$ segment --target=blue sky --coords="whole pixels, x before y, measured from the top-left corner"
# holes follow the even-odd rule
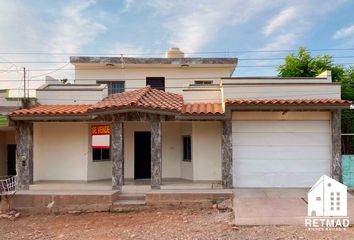
[[[44,52],[67,53],[132,53],[157,56],[173,45],[187,53],[216,51],[225,53],[214,54],[190,55],[188,56],[240,57],[239,66],[234,76],[269,75],[276,75],[275,67],[260,67],[278,65],[283,60],[243,60],[247,58],[266,58],[283,57],[285,53],[273,52],[227,53],[236,50],[266,50],[295,49],[302,45],[310,49],[321,49],[354,48],[354,1],[347,0],[298,0],[294,1],[274,0],[256,0],[252,1],[236,0],[182,0],[174,1],[152,0],[86,0],[78,1],[68,0],[54,1],[38,0],[34,1],[26,0],[0,0],[0,52]],[[25,61],[67,61],[69,56],[57,55],[0,55],[0,61],[7,62],[0,65],[1,69],[10,69],[11,71],[0,71],[0,88],[6,87],[10,80],[20,80],[22,73],[14,71],[24,66],[30,69],[56,69],[65,64],[42,64],[16,63],[14,67],[8,62]],[[335,56],[354,56],[354,50],[346,51],[324,51]],[[30,78],[39,81],[47,71],[30,71]],[[56,77],[73,77],[72,71],[58,71],[51,74]],[[336,62],[354,62],[354,58],[336,58]],[[71,68],[70,64],[63,69]],[[313,52],[317,54],[324,52]]]

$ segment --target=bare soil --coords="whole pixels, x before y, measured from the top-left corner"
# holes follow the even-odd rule
[[[40,215],[22,216],[14,222],[6,219],[0,219],[0,240],[33,239],[83,239],[87,240],[96,239],[104,240],[113,239],[198,239],[315,239],[354,239],[354,228],[348,228],[347,230],[339,231],[316,232],[310,231],[301,226],[268,226],[236,227],[232,225],[232,212],[221,212],[215,209],[206,210],[200,209],[176,209],[172,210],[160,210],[119,213],[95,213],[56,215]]]

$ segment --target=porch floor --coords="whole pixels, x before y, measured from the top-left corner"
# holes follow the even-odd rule
[[[101,194],[105,192],[108,194],[113,192],[111,180],[99,180],[97,181],[84,182],[70,181],[44,181],[36,182],[29,187],[29,191],[26,192],[54,194],[62,194],[66,193],[75,194]],[[221,184],[217,181],[203,181],[197,182],[189,180],[183,179],[163,179],[162,181],[161,190],[203,190],[220,189],[222,188]],[[123,185],[122,193],[145,193],[151,191],[150,183],[150,179],[144,180],[137,180],[127,179],[125,181],[125,185]]]

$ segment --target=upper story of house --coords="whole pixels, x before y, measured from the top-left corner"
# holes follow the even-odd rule
[[[223,103],[230,99],[340,99],[341,92],[339,83],[332,83],[331,73],[327,71],[317,77],[309,78],[252,77],[232,77],[238,62],[237,58],[193,58],[187,57],[177,48],[172,48],[165,53],[165,58],[142,58],[120,57],[84,57],[76,56],[70,57],[70,62],[75,66],[75,82],[71,84],[59,84],[51,79],[36,91],[37,102],[41,104],[93,104],[111,94],[141,89],[148,85],[154,88],[168,92],[181,94],[184,102],[189,103],[203,102],[214,103]]]

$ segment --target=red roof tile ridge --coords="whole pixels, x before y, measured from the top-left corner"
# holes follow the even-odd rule
[[[352,102],[353,101],[338,99],[248,99],[241,98],[237,99],[228,99],[224,102],[227,104],[330,104],[328,103],[335,104],[351,104]]]

